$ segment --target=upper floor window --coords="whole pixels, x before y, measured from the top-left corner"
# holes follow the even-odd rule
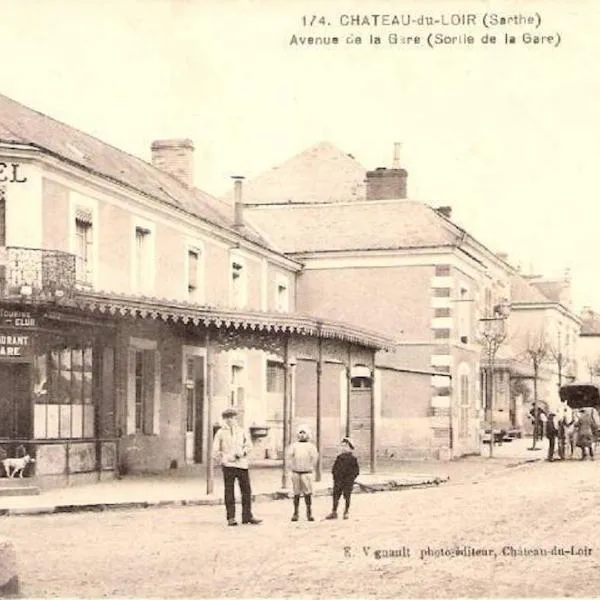
[[[75,244],[76,266],[76,280],[81,283],[91,284],[93,277],[93,230],[92,215],[91,211],[78,209],[76,214],[75,225]]]
[[[98,209],[96,199],[76,192],[70,191],[69,231],[69,250],[75,257],[75,269],[76,283],[81,286],[88,287],[94,286],[96,282],[98,263]]]
[[[232,305],[238,308],[241,308],[245,306],[247,301],[247,277],[245,265],[243,259],[236,257],[232,257],[230,264],[230,274],[231,296]]]
[[[278,276],[276,283],[276,295],[275,302],[276,310],[282,312],[289,312],[289,296],[288,279],[282,276]]]
[[[153,290],[154,284],[154,248],[153,233],[150,225],[136,224],[134,228],[133,267],[133,284],[134,292],[141,293],[149,293]]]
[[[188,299],[193,302],[204,302],[204,281],[203,254],[201,248],[197,247],[190,247],[187,251],[187,289]]]
[[[469,297],[469,292],[467,288],[461,286],[459,294],[459,336],[462,343],[469,343],[471,334],[471,311],[472,303]]]

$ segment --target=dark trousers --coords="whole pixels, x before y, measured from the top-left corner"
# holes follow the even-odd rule
[[[242,502],[242,521],[246,521],[252,519],[251,502],[251,487],[248,469],[243,469],[235,467],[226,467],[222,467],[224,484],[224,499],[226,507],[226,515],[228,520],[235,518],[235,498],[234,487],[236,478],[239,484]]]
[[[549,443],[548,450],[548,460],[552,460],[554,457],[555,448],[556,436],[549,436],[548,439]]]
[[[340,498],[343,494],[345,502],[345,511],[347,512],[350,506],[351,496],[354,484],[354,482],[334,482],[333,493],[333,512],[337,511],[338,506]]]

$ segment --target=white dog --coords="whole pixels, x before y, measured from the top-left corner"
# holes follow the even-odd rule
[[[1,461],[5,470],[7,477],[14,478],[18,473],[20,478],[23,478],[23,474],[26,466],[30,463],[34,463],[35,459],[31,458],[29,454],[26,454],[25,456],[18,458],[6,458]]]

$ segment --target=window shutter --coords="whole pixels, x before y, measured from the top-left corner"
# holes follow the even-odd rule
[[[128,435],[135,434],[136,430],[135,423],[135,378],[136,356],[136,350],[132,348],[128,348],[128,360],[127,403],[126,426],[126,432]]]
[[[144,434],[152,434],[154,423],[154,407],[155,385],[155,351],[151,350],[143,350],[143,417],[142,430]]]

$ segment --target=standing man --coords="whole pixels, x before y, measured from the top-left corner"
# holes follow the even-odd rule
[[[551,410],[548,414],[546,425],[546,435],[549,441],[548,448],[548,452],[547,461],[553,461],[554,457],[556,440],[558,436],[559,432],[556,422],[556,414]]]
[[[261,524],[261,520],[253,517],[251,507],[251,488],[249,474],[248,456],[252,448],[248,435],[243,428],[237,425],[236,421],[237,411],[231,407],[222,412],[224,425],[216,434],[214,440],[214,451],[213,456],[222,466],[224,486],[224,497],[228,526],[234,526],[238,524],[235,518],[235,497],[234,488],[235,480],[238,479],[242,500],[242,524]]]

